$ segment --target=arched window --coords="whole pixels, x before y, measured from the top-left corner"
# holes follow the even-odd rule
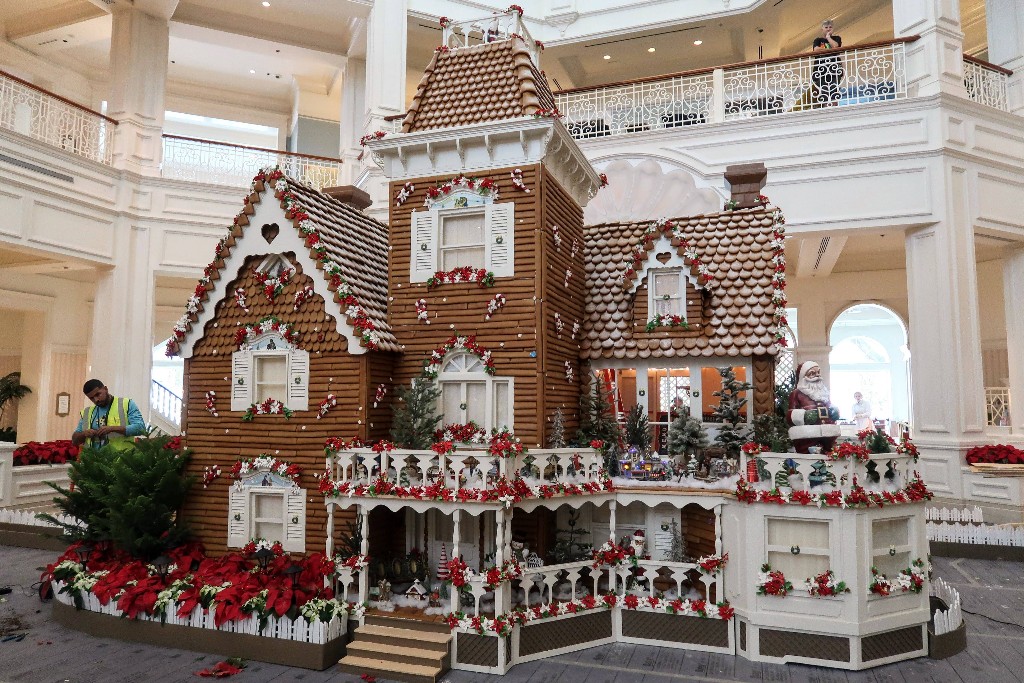
[[[484,363],[473,353],[454,353],[445,359],[437,378],[441,392],[440,410],[443,414],[442,422],[446,424],[456,423],[465,424],[471,421],[487,430],[513,426],[513,379],[504,377],[494,377],[486,373]]]

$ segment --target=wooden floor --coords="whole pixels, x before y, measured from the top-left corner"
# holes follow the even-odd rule
[[[648,683],[754,681],[805,683],[1024,683],[1024,563],[935,558],[935,571],[961,591],[968,630],[968,650],[944,661],[921,659],[855,673],[800,665],[772,665],[752,663],[738,657],[636,645],[614,644],[520,665],[503,677],[452,671],[443,679],[451,683]],[[13,585],[15,590],[0,607],[0,628],[17,616],[27,637],[19,642],[0,642],[0,683],[49,683],[54,682],[95,683],[196,681],[195,671],[212,666],[222,658],[180,650],[136,645],[88,636],[59,626],[50,619],[50,605],[41,605],[31,588],[44,565],[55,557],[52,552],[0,546],[0,585]],[[231,680],[316,683],[359,682],[359,677],[332,671],[316,672],[251,661],[246,671]]]

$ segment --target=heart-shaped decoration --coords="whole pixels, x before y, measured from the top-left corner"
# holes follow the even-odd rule
[[[275,223],[273,224],[265,224],[261,229],[261,233],[263,237],[270,245],[278,235],[280,230],[278,225]]]
[[[656,254],[656,260],[662,264],[662,265],[666,264],[670,261],[672,256],[670,252],[664,252]]]

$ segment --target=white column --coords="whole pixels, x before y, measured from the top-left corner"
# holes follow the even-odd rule
[[[609,500],[609,534],[610,540],[616,541],[616,500]]]
[[[168,59],[169,20],[177,0],[170,0],[158,8],[150,8],[160,14],[149,14],[129,4],[116,3],[112,9],[112,30],[110,54],[110,76],[111,86],[108,115],[119,121],[114,137],[114,163],[116,167],[151,176],[158,176],[161,159],[165,90]]]
[[[459,548],[461,540],[461,530],[460,526],[461,518],[461,510],[457,509],[453,512],[453,527],[452,550],[451,557],[455,558],[459,557]]]
[[[1009,80],[1009,107],[1011,112],[1024,116],[1024,0],[986,0],[986,17],[988,41],[988,57],[990,62],[1014,71]]]
[[[1003,263],[1004,297],[1010,397],[1010,418],[1013,435],[1024,435],[1024,308],[1021,304],[1021,298],[1024,294],[1024,249],[1019,249],[1007,256]]]
[[[93,305],[93,317],[90,350],[91,376],[105,382],[113,395],[133,398],[148,421],[152,362],[154,303],[154,280],[150,264],[150,229],[132,224],[132,218],[122,217],[115,224],[114,268],[98,272]]]
[[[340,183],[345,186],[355,184],[361,175],[365,165],[359,158],[362,150],[357,141],[367,132],[364,128],[366,105],[366,61],[361,59],[349,59],[345,65],[341,93],[340,120],[340,138],[339,155],[343,162]]]
[[[364,556],[368,556],[369,544],[369,509],[365,506],[357,506],[357,512],[359,519],[361,537],[360,554]],[[359,603],[367,601],[369,594],[369,568],[367,567],[359,571]]]
[[[405,109],[406,83],[406,64],[408,0],[387,0],[387,2],[374,2],[367,20],[366,81],[365,105],[366,109],[365,128],[370,131],[384,129],[384,117],[403,113]]]
[[[922,474],[936,493],[960,497],[960,470],[963,452],[983,438],[985,424],[983,378],[973,229],[967,214],[968,206],[966,169],[954,166],[944,169],[945,207],[937,209],[946,217],[933,225],[910,232],[906,235],[906,255],[908,287],[909,333],[913,395],[913,434],[922,452]]]
[[[906,76],[911,95],[926,96],[942,92],[948,92],[962,97],[966,96],[963,78],[963,35],[961,30],[959,0],[893,0],[892,6],[895,37],[919,35],[920,39],[906,45],[907,62],[906,67]]]

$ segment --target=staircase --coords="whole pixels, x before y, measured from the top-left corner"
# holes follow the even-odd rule
[[[409,683],[435,683],[449,670],[451,633],[448,624],[393,616],[369,615],[365,616],[364,625],[353,631],[353,640],[348,644],[346,656],[339,661],[339,670],[356,675],[369,674],[378,678]]]

